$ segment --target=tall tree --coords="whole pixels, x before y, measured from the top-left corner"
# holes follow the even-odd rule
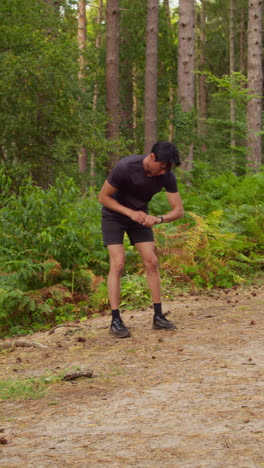
[[[254,171],[258,170],[261,164],[262,142],[260,133],[261,129],[262,107],[263,72],[262,69],[262,24],[263,0],[249,0],[248,7],[248,87],[252,97],[248,102],[247,106],[248,146],[248,153],[247,158],[248,168]]]
[[[234,17],[235,9],[234,11],[235,0],[230,0],[229,9],[230,7],[229,26],[229,67],[231,83],[232,83],[235,70],[235,32]],[[231,124],[232,126],[235,122],[235,99],[231,96],[230,103],[230,118]],[[231,148],[236,146],[236,142],[233,127],[231,130]]]
[[[197,78],[198,81],[197,86],[198,91],[197,94],[197,102],[198,124],[198,130],[201,136],[206,134],[205,126],[205,120],[207,116],[207,100],[206,79],[205,74],[201,73]],[[197,39],[198,45],[197,49],[198,49],[197,53],[198,69],[203,72],[205,68],[206,64],[205,47],[206,39],[206,35],[205,8],[206,0],[201,0],[201,4],[199,12],[199,36]]]
[[[145,83],[144,106],[144,135],[145,139],[144,148],[144,154],[149,153],[157,138],[157,78],[158,56],[158,28],[159,6],[159,0],[148,0],[146,45],[146,60]]]
[[[106,20],[107,26],[106,57],[106,107],[108,116],[107,135],[110,140],[118,140],[119,136],[120,115],[119,86],[119,17],[120,13],[119,8],[119,0],[107,0]],[[118,159],[118,151],[112,155],[110,166],[112,166]]]
[[[179,0],[179,44],[178,67],[178,98],[183,112],[191,112],[195,106],[195,77],[194,73],[195,65],[195,0]],[[191,143],[187,154],[184,161],[184,166],[185,170],[189,171],[192,169],[193,159],[193,144]]]
[[[98,6],[96,21],[97,26],[95,42],[95,47],[97,51],[101,48],[102,39],[101,34],[100,25],[102,24],[103,16],[103,0],[98,0],[97,8]],[[93,98],[93,102],[92,106],[93,112],[96,112],[98,103],[99,91],[99,81],[97,73],[95,72],[96,75],[94,85]],[[90,163],[90,184],[92,187],[95,183],[95,155],[94,150],[91,154]]]
[[[127,138],[131,138],[133,131],[133,78],[134,56],[133,38],[132,35],[135,35],[135,28],[131,25],[133,16],[137,14],[137,10],[134,10],[135,4],[131,5],[131,2],[121,1],[121,6],[125,11],[124,15],[121,15],[120,20],[120,110],[122,134]]]
[[[172,83],[170,83],[169,90],[169,98],[168,96],[169,104],[169,135],[168,139],[171,143],[172,142],[174,135],[173,117],[174,97],[174,92],[173,88]],[[164,0],[164,8],[166,16],[167,24],[167,29],[168,27],[170,41],[172,41],[172,30],[171,17],[169,0]]]
[[[246,61],[247,63],[246,56],[246,39],[247,21],[246,6],[242,4],[241,6],[240,4],[240,19],[239,32],[240,30],[239,37],[239,41],[240,57],[239,61],[240,65],[240,70],[245,76],[246,74]]]
[[[85,91],[83,87],[83,83],[85,78],[85,69],[86,65],[85,60],[86,36],[86,0],[78,0],[78,41],[80,53],[79,60],[79,69],[78,78],[80,82],[80,87],[83,93]],[[87,152],[86,147],[82,146],[79,151],[78,158],[78,164],[80,173],[85,173],[87,169]]]

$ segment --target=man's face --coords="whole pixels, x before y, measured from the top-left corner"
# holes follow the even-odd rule
[[[149,177],[156,176],[164,175],[170,168],[170,167],[169,163],[157,161],[155,156],[153,152],[150,156],[151,156],[150,161],[148,168],[148,174],[147,174]]]

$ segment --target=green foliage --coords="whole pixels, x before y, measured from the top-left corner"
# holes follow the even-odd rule
[[[216,211],[203,218],[193,213],[189,213],[196,223],[191,227],[188,225],[182,225],[174,232],[167,232],[163,229],[159,229],[159,247],[161,259],[161,265],[169,274],[174,276],[178,282],[188,282],[192,287],[201,288],[224,287],[230,287],[235,283],[239,283],[243,282],[243,278],[238,275],[240,265],[238,253],[244,249],[243,239],[238,239],[234,233],[223,233],[220,228],[220,223],[222,216],[222,211]]]
[[[50,7],[43,2],[27,0],[9,1],[4,0],[0,6],[1,26],[5,34],[1,34],[1,48],[3,52],[1,62],[0,89],[1,101],[1,118],[0,123],[3,130],[1,144],[5,149],[7,161],[18,157],[22,161],[28,158],[32,160],[43,155],[51,157],[53,148],[57,138],[69,139],[69,135],[76,134],[78,127],[78,109],[78,87],[77,83],[78,61],[78,51],[69,34],[63,31],[66,20],[63,16],[55,15]]]
[[[138,274],[130,275],[126,274],[122,279],[121,288],[121,307],[131,309],[145,306],[151,302],[149,291],[147,285],[145,276],[139,275]]]
[[[97,23],[98,3],[94,0],[87,2],[87,38],[84,56],[87,64],[85,76],[81,83],[78,77],[80,52],[77,41],[77,2],[64,0],[54,3],[37,0],[3,0],[0,4],[0,127],[0,159],[10,171],[18,172],[17,177],[30,172],[38,183],[46,187],[53,182],[59,171],[78,176],[77,159],[79,148],[83,146],[87,149],[89,167],[92,154],[96,163],[96,182],[100,183],[108,163],[109,152],[113,150],[105,135],[105,129],[107,121],[105,87],[106,26],[104,16],[100,24]],[[184,115],[176,104],[177,84],[178,9],[170,9],[170,22],[164,2],[160,2],[159,15],[158,110],[158,139],[167,139],[169,124],[174,126],[175,141],[183,153],[191,141],[195,143],[195,157],[212,163],[221,171],[232,155],[235,161],[234,168],[240,174],[245,168],[245,103],[248,97],[243,76],[240,72],[228,77],[228,11],[226,0],[217,0],[206,4],[206,43],[204,44],[207,70],[197,71],[207,74],[208,113],[206,141],[201,137],[200,146],[194,130],[195,114]],[[140,153],[144,143],[144,105],[145,47],[147,4],[142,0],[120,0],[120,101],[121,125],[118,155],[127,154],[128,147]],[[236,122],[232,123],[229,116],[230,98],[236,99]],[[240,28],[240,15],[235,15],[235,40],[237,45]],[[230,148],[230,131],[235,132],[236,140],[235,148]],[[196,7],[198,19],[202,7],[198,1]],[[96,89],[97,100],[96,109],[92,106]],[[218,156],[221,152],[223,164],[219,164]],[[100,47],[94,47],[99,36]]]
[[[2,206],[0,210],[0,257],[1,261],[0,282],[1,293],[0,302],[1,330],[5,331],[10,326],[28,327],[33,326],[37,322],[42,325],[54,323],[79,316],[78,298],[87,302],[89,294],[95,274],[99,274],[108,269],[106,249],[102,246],[100,222],[101,207],[93,193],[88,197],[83,197],[73,180],[61,175],[54,186],[45,191],[39,187],[35,186],[30,180],[26,180],[20,185],[18,195],[12,193],[7,194],[7,188],[3,187]],[[48,297],[43,297],[40,293],[35,296],[33,292],[43,288],[48,289],[49,293]],[[49,289],[60,283],[63,288]],[[8,186],[10,180],[2,178]],[[68,300],[73,304],[67,305]]]
[[[16,326],[15,331],[16,331],[28,328],[31,324],[32,320],[32,315],[36,309],[35,302],[22,291],[18,289],[4,288],[1,287],[0,292],[0,320],[1,326],[0,331],[3,332],[7,330],[11,326]]]
[[[212,84],[217,88],[217,92],[212,94],[212,97],[216,95],[221,97],[222,99],[227,97],[235,99],[236,103],[242,102],[246,103],[253,97],[247,87],[247,80],[245,76],[240,72],[234,72],[230,75],[223,75],[219,78],[209,71],[204,71],[199,73],[206,75],[206,81],[208,84]]]
[[[101,208],[93,192],[83,195],[79,188],[85,177],[89,186],[89,175],[78,175],[77,156],[80,147],[87,147],[88,166],[92,155],[96,163],[95,185],[101,185],[109,162],[109,152],[123,157],[131,146],[141,151],[143,145],[145,46],[147,4],[142,0],[120,0],[120,64],[121,132],[118,141],[108,142],[105,136],[106,116],[105,74],[106,34],[105,21],[97,25],[97,2],[87,2],[86,78],[78,80],[80,50],[77,43],[77,25],[76,2],[60,1],[60,6],[40,0],[3,0],[0,4],[0,158],[3,165],[0,171],[0,333],[18,333],[82,317],[91,312],[102,311],[108,307],[106,276],[108,269],[107,250],[102,246],[100,221]],[[191,143],[195,143],[194,167],[191,173],[180,173],[179,187],[186,211],[185,219],[179,221],[177,232],[174,224],[156,228],[161,251],[162,274],[165,291],[170,290],[178,275],[194,287],[210,287],[234,284],[263,265],[264,185],[263,171],[258,174],[245,176],[246,144],[246,105],[249,98],[245,77],[240,72],[229,75],[228,52],[228,12],[226,0],[219,0],[206,4],[206,40],[204,52],[208,69],[201,72],[207,76],[208,112],[204,130],[206,134],[199,139],[194,131],[196,112],[185,113],[175,104],[177,84],[175,80],[177,69],[178,10],[172,11],[170,26],[164,2],[160,2],[159,27],[158,101],[158,139],[168,139],[169,122],[174,126],[175,142],[183,154]],[[126,307],[142,305],[150,300],[139,259],[126,240],[127,272],[123,279],[122,304]],[[166,197],[163,193],[156,196],[150,206],[150,211],[155,214],[165,213],[168,209]],[[230,120],[230,98],[235,101],[236,122]],[[237,15],[235,19],[235,41],[238,41],[240,26]],[[95,89],[98,97],[96,109],[92,106]],[[96,37],[100,34],[100,48],[95,47]],[[167,248],[172,249],[172,258],[167,256]],[[235,146],[231,148],[231,136],[235,138]],[[242,178],[232,174],[229,169],[233,169]],[[31,177],[45,189],[33,184]],[[196,6],[198,14],[201,6],[198,2]],[[241,8],[247,7],[243,0]]]
[[[157,238],[160,244],[161,263],[164,270],[194,286],[205,287],[226,287],[241,281],[245,277],[251,275],[263,267],[264,247],[263,227],[264,223],[264,172],[239,178],[229,171],[215,178],[212,169],[205,164],[195,165],[192,175],[192,185],[186,186],[179,182],[179,190],[183,199],[186,212],[185,217],[178,222],[179,226],[176,231],[174,223],[157,229]],[[151,213],[158,214],[166,212],[166,193],[159,193],[152,201],[150,207]]]
[[[129,0],[120,0],[120,6],[123,10],[120,19],[120,101],[122,112],[121,133],[126,138],[133,139],[132,147],[139,148],[141,152],[144,145],[143,137],[144,133],[143,127],[144,125],[143,119],[144,99],[144,86],[145,60],[145,44],[147,4],[141,0],[135,0],[132,2]],[[134,98],[137,102],[137,111],[134,117],[137,123],[136,128],[132,131],[133,125],[133,102],[132,89],[134,89]]]
[[[1,209],[1,247],[2,255],[8,257],[9,262],[18,251],[20,259],[26,257],[26,262],[32,256],[36,264],[31,267],[37,269],[37,265],[44,258],[54,258],[65,268],[71,268],[76,264],[91,264],[95,270],[105,261],[105,255],[100,251],[97,258],[91,257],[90,253],[99,251],[101,244],[100,219],[100,206],[95,196],[86,197],[82,198],[80,191],[72,179],[61,175],[54,186],[45,191],[34,185],[29,179],[20,186],[18,197],[14,193]],[[13,254],[10,260],[10,250],[11,246],[14,250]],[[40,259],[39,255],[45,256]]]
[[[175,136],[175,143],[180,153],[184,155],[188,154],[190,144],[193,143],[195,136],[194,126],[195,120],[195,114],[194,110],[188,112],[182,111],[180,105],[175,105],[175,116],[173,120],[173,124]]]
[[[177,138],[179,134],[176,126],[181,112],[179,107],[175,104],[177,93],[177,84],[175,78],[177,76],[178,62],[178,29],[173,27],[172,20],[173,22],[172,15],[168,16],[168,12],[164,2],[160,4],[159,19],[159,40],[158,51],[159,55],[158,72],[158,76],[157,111],[158,117],[157,121],[158,125],[158,140],[168,140],[168,130],[171,119],[173,120],[174,132]],[[178,138],[178,145],[180,142]],[[184,141],[184,138],[180,141]]]
[[[232,169],[239,174],[245,173],[246,153],[245,143],[247,135],[246,113],[247,103],[251,97],[246,86],[247,81],[243,73],[235,72],[230,75],[223,74],[220,78],[208,70],[200,73],[205,75],[210,97],[208,107],[208,116],[205,123],[205,135],[201,145],[205,148],[199,155],[202,160],[210,162],[218,172],[228,169]],[[235,111],[235,121],[230,121],[230,100],[233,100]],[[230,144],[234,139],[235,145]]]
[[[145,275],[141,275],[137,273],[131,274],[127,273],[122,277],[121,284],[121,300],[120,307],[122,308],[131,309],[140,307],[144,307],[150,304],[151,300],[149,290],[148,291]],[[90,301],[90,306],[95,310],[99,310],[102,312],[109,308],[109,302],[108,297],[107,284],[106,279],[99,284],[97,289],[91,294]]]
[[[22,333],[51,326],[66,320],[75,320],[109,308],[106,278],[108,271],[108,255],[101,238],[101,207],[94,193],[84,197],[72,178],[61,175],[53,186],[45,191],[27,179],[20,183],[17,193],[13,191],[11,178],[2,170],[0,177],[2,182],[0,204],[0,334]],[[264,247],[264,172],[239,178],[228,171],[216,177],[209,165],[203,163],[195,166],[190,177],[191,185],[183,184],[184,178],[178,183],[186,211],[185,217],[176,223],[168,224],[154,227],[159,248],[163,290],[166,298],[180,285],[196,288],[229,287],[242,281],[263,267]],[[150,299],[141,259],[125,237],[126,257],[126,275],[122,278],[121,307],[130,308],[149,305]],[[168,212],[167,196],[164,192],[155,196],[150,205],[150,212],[155,214]]]
[[[220,76],[227,73],[229,68],[228,55],[228,46],[226,38],[229,37],[229,31],[228,27],[229,23],[229,12],[226,0],[218,0],[216,1],[210,1],[206,3],[206,37],[205,50],[206,62],[212,72]]]
[[[0,5],[0,48],[2,52],[0,62],[0,122],[1,130],[0,145],[4,162],[9,167],[18,162],[30,166],[36,180],[45,186],[54,181],[54,175],[63,169],[72,173],[72,163],[77,168],[76,160],[79,148],[83,145],[87,148],[89,155],[91,150],[101,156],[106,154],[105,124],[106,118],[102,106],[96,113],[92,108],[92,100],[94,77],[90,73],[85,83],[85,94],[81,88],[78,78],[79,64],[79,52],[76,37],[77,28],[76,17],[76,10],[70,6],[68,2],[60,2],[61,8],[57,10],[44,1],[34,0],[3,0]]]
[[[108,293],[107,288],[107,284],[106,280],[102,280],[99,284],[97,288],[92,293],[90,297],[90,304],[91,308],[97,311],[99,311],[98,310],[102,312],[109,308]]]
[[[4,401],[9,399],[16,400],[21,399],[25,400],[30,399],[37,399],[43,396],[50,385],[59,381],[62,378],[58,376],[50,376],[46,375],[48,376],[37,378],[31,378],[20,380],[1,380],[0,385],[0,400]]]

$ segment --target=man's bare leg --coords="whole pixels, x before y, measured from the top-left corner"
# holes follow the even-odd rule
[[[153,328],[158,329],[162,329],[169,330],[176,329],[176,326],[172,322],[168,321],[162,313],[161,298],[161,284],[159,270],[158,260],[155,251],[155,247],[154,242],[142,242],[135,245],[137,249],[143,260],[146,272],[148,284],[149,286],[153,302],[154,310],[153,324]]]
[[[108,286],[108,293],[110,305],[112,310],[119,308],[120,300],[120,284],[125,262],[125,255],[124,246],[121,244],[116,244],[114,245],[109,245],[108,249],[110,260],[110,267],[107,284]]]
[[[161,287],[159,270],[158,261],[155,251],[155,247],[154,242],[143,242],[134,244],[142,258],[145,267],[147,278],[148,283],[152,297],[153,303],[161,303]]]
[[[112,312],[112,320],[111,324],[110,329],[113,335],[119,338],[124,338],[130,336],[130,332],[125,326],[121,319],[119,310],[120,298],[120,289],[121,279],[124,267],[125,259],[125,255],[124,246],[121,244],[116,244],[114,245],[109,245],[108,249],[110,260],[110,268],[107,282],[108,288],[108,292],[109,300]]]

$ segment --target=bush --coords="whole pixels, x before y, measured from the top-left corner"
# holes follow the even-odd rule
[[[244,281],[243,276],[247,275],[255,271],[257,263],[255,257],[244,253],[249,251],[251,244],[246,237],[225,230],[221,227],[221,223],[223,215],[222,211],[211,212],[207,217],[201,217],[193,213],[188,213],[194,219],[194,225],[186,224],[182,224],[176,229],[168,229],[163,226],[159,228],[157,237],[161,268],[171,276],[184,283],[188,283],[193,288],[231,287]],[[259,259],[259,264],[263,264],[263,259]]]
[[[108,270],[107,251],[103,247],[101,238],[100,217],[101,208],[95,196],[84,197],[72,179],[61,175],[54,186],[45,191],[28,179],[20,185],[18,194],[8,191],[8,178],[3,185],[0,214],[0,248],[1,270],[0,276],[1,326],[6,330],[17,322],[22,326],[29,327],[35,322],[46,324],[56,322],[56,315],[53,311],[59,304],[55,301],[45,300],[43,304],[31,297],[31,292],[44,288],[48,288],[59,283],[68,288],[70,294],[78,293],[88,298],[93,280],[95,275]],[[59,306],[64,304],[64,298]]]
[[[109,308],[106,279],[109,267],[107,250],[103,246],[101,235],[101,207],[94,193],[84,196],[72,178],[61,175],[53,186],[46,190],[37,186],[29,179],[22,180],[17,192],[13,188],[11,179],[3,170],[0,174],[1,188],[0,197],[0,334],[20,333],[39,328],[48,327],[66,320],[79,319],[95,312],[102,312]],[[208,177],[208,168],[204,166],[197,171],[191,187],[179,182],[180,192],[184,201],[186,213],[184,218],[175,223],[156,226],[155,230],[160,262],[164,296],[169,297],[176,286],[196,288],[228,287],[242,282],[264,266],[263,248],[264,242],[263,226],[264,222],[264,172],[241,178],[228,173],[215,177]],[[126,237],[125,244],[127,254],[126,273],[122,280],[121,307],[144,307],[151,302],[140,258]],[[166,193],[156,195],[150,205],[150,212],[156,214],[167,212],[168,208]]]

